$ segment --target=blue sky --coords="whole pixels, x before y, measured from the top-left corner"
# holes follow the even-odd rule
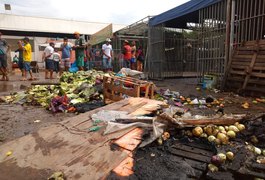
[[[189,0],[134,0],[130,1],[112,0],[113,1],[107,0],[92,0],[75,0],[71,1],[67,0],[0,0],[0,13],[5,13],[32,16],[48,17],[55,18],[77,20],[95,22],[113,23],[129,25],[147,16],[152,15],[156,15],[175,7],[188,1]],[[11,11],[4,11],[4,4],[11,4]]]

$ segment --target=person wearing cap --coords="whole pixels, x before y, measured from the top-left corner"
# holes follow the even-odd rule
[[[50,42],[48,46],[44,49],[43,59],[45,62],[45,79],[53,79],[54,63],[53,59],[54,47],[54,42]],[[48,75],[49,73],[49,77]]]
[[[123,57],[124,61],[123,60],[124,64],[123,67],[127,68],[131,68],[131,59],[132,57],[131,52],[131,48],[128,41],[126,39],[123,44],[123,49],[124,59]]]
[[[84,70],[84,66],[85,50],[85,40],[81,37],[79,32],[75,32],[74,35],[76,39],[75,42],[75,46],[73,46],[74,51],[75,49],[76,64],[79,69],[80,70]]]
[[[2,79],[0,79],[2,81],[7,81],[9,80],[8,76],[7,67],[7,54],[8,50],[10,47],[6,40],[1,38],[2,33],[0,31],[0,71],[2,74]]]
[[[19,45],[18,43],[19,49],[23,50],[23,68],[24,72],[23,75],[24,77],[20,80],[24,81],[27,80],[27,72],[28,73],[30,74],[30,78],[28,80],[34,80],[33,75],[32,73],[30,64],[32,60],[32,54],[31,56],[32,50],[31,46],[29,42],[29,38],[27,37],[26,36],[23,40],[24,44],[24,46],[23,46],[21,41],[19,41]]]
[[[68,38],[66,37],[64,37],[63,43],[61,45],[60,49],[62,52],[62,58],[61,56],[62,60],[60,66],[60,75],[61,75],[63,70],[68,71],[71,65],[70,62],[71,52],[72,48],[70,44],[68,42]]]
[[[111,41],[108,37],[106,40],[106,43],[102,45],[103,61],[102,60],[103,64],[103,70],[106,71],[112,71],[112,58],[113,54],[112,45],[110,43]]]

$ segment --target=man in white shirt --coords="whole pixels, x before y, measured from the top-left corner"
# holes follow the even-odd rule
[[[43,56],[43,60],[45,61],[45,79],[53,79],[54,63],[53,56],[52,56],[54,52],[54,44],[55,46],[54,42],[50,42],[48,46],[45,48]],[[50,77],[48,77],[48,73],[50,73]]]
[[[103,70],[106,71],[112,71],[112,58],[113,54],[112,45],[110,44],[111,40],[108,38],[107,37],[106,41],[105,45],[104,43],[102,47],[103,59]]]

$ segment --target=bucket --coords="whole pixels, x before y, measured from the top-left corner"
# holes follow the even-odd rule
[[[207,83],[205,82],[202,83],[202,88],[205,89],[207,88]]]
[[[215,88],[215,87],[217,83],[217,77],[214,75],[204,75],[203,80],[203,88],[208,89],[210,89]]]

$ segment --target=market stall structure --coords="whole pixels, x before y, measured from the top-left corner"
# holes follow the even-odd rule
[[[165,12],[150,19],[149,24],[149,34],[147,66],[146,67],[150,77],[157,78],[163,78],[175,76],[178,73],[189,71],[197,72],[200,82],[204,82],[204,75],[211,75],[217,79],[219,86],[224,86],[225,83],[231,88],[254,94],[257,92],[264,94],[264,58],[262,55],[262,48],[251,49],[249,46],[259,47],[263,43],[258,41],[264,39],[264,1],[260,0],[248,0],[244,1],[236,0],[191,0],[184,4]],[[259,52],[254,55],[255,51]],[[240,48],[243,52],[239,52]],[[251,89],[251,86],[256,87]]]

